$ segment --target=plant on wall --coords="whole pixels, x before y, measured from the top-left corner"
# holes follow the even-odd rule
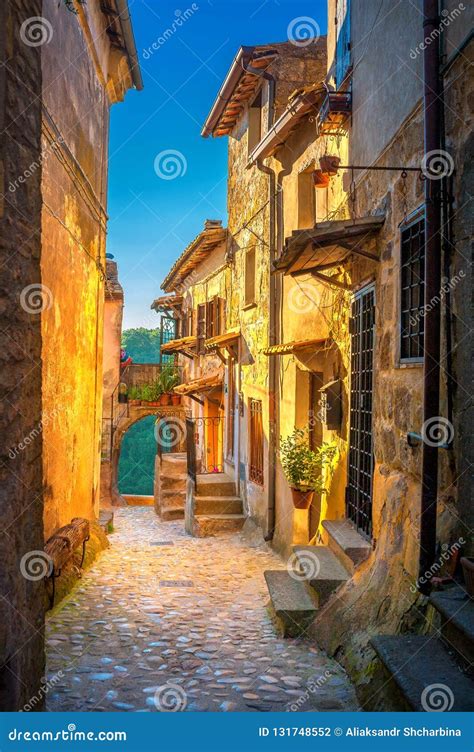
[[[309,446],[309,431],[296,428],[286,439],[280,441],[280,458],[283,471],[292,491],[295,508],[309,508],[315,492],[320,493],[326,493],[326,470],[330,468],[338,452],[336,444],[332,442],[323,444],[314,451]]]
[[[164,365],[161,372],[160,377],[160,382],[162,393],[171,393],[174,387],[178,385],[179,381],[179,377],[175,366],[171,363]]]

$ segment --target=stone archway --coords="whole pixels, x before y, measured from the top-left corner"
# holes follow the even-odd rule
[[[127,411],[119,419],[114,429],[112,439],[112,445],[109,471],[107,475],[109,480],[108,496],[112,505],[119,506],[125,505],[125,501],[119,491],[118,484],[118,474],[120,454],[123,438],[131,426],[148,416],[152,415],[158,418],[175,419],[178,427],[178,433],[176,447],[174,451],[182,453],[185,449],[186,436],[185,427],[185,421],[188,413],[183,406],[159,407],[155,406],[127,405]],[[182,431],[179,430],[182,425]]]

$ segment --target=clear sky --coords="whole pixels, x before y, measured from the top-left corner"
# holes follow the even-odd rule
[[[322,34],[326,33],[326,0],[206,0],[170,2],[166,0],[129,0],[145,90],[128,92],[124,102],[113,106],[111,118],[109,177],[109,211],[108,252],[113,253],[119,265],[119,276],[125,292],[124,328],[143,326],[150,328],[158,325],[158,315],[149,309],[152,300],[161,294],[160,284],[173,261],[200,231],[206,218],[226,220],[227,137],[202,139],[200,130],[233,58],[240,46],[284,41],[288,39],[288,26],[296,21],[308,28],[318,25]],[[169,160],[163,152],[174,151]],[[172,24],[181,16],[181,25]]]

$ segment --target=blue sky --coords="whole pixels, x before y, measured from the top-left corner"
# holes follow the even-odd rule
[[[143,92],[129,91],[124,102],[112,107],[109,167],[109,215],[108,252],[113,253],[119,265],[120,278],[125,291],[124,328],[135,326],[157,327],[159,317],[149,309],[152,300],[160,294],[160,284],[170,266],[184,248],[200,231],[206,218],[226,220],[227,138],[203,139],[200,135],[201,127],[227,71],[239,46],[284,41],[288,38],[288,27],[295,18],[308,17],[318,24],[322,33],[326,33],[326,1],[303,2],[298,0],[208,0],[165,2],[158,0],[129,0],[144,84]],[[164,42],[162,34],[188,10],[187,17]],[[167,151],[179,152],[169,163],[158,155]]]

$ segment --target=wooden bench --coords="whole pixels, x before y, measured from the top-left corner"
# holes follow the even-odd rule
[[[84,560],[86,543],[89,539],[90,535],[90,530],[89,521],[83,518],[73,518],[70,524],[64,526],[57,530],[45,543],[44,550],[51,564],[51,572],[46,576],[51,578],[52,582],[52,595],[50,599],[50,607],[54,607],[55,589],[55,580],[60,576],[62,568],[73,556],[75,550],[82,544],[82,555],[80,567],[82,567]]]

